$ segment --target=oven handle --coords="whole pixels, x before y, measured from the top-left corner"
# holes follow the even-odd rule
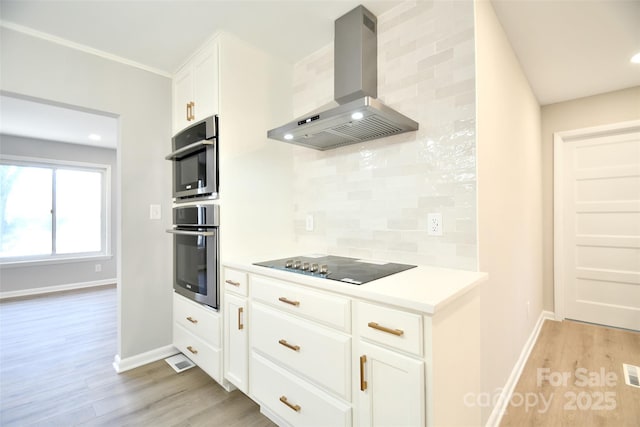
[[[175,151],[165,157],[166,160],[173,160],[178,158],[182,155],[185,155],[198,149],[203,146],[214,145],[215,138],[208,140],[202,140],[186,146]]]
[[[188,231],[172,229],[167,229],[166,232],[180,235],[197,236],[205,236],[203,237],[215,236],[215,231]]]

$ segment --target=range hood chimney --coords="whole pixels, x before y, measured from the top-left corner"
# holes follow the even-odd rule
[[[322,112],[308,114],[280,127],[268,131],[269,138],[320,150],[326,150],[361,142],[417,130],[419,124],[385,105],[377,99],[377,19],[370,11],[360,5],[335,21],[334,46],[334,99],[340,105]]]

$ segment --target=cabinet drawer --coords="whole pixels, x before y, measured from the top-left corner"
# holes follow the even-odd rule
[[[422,355],[422,319],[419,315],[403,311],[377,305],[361,302],[356,302],[356,329],[359,336],[363,337],[375,342],[381,343],[400,350],[418,355]]]
[[[350,380],[351,376],[350,361],[351,337],[294,317],[258,303],[253,303],[251,312],[252,324],[250,332],[252,346],[280,364],[297,372],[331,391],[348,400],[350,396]]]
[[[230,292],[236,293],[247,297],[247,273],[233,269],[225,268],[224,271],[224,287],[225,291]]]
[[[187,330],[200,338],[210,345],[215,348],[220,348],[221,344],[221,321],[219,313],[187,299],[180,295],[174,293],[174,322],[176,322]]]
[[[311,385],[285,371],[269,361],[254,353],[251,358],[251,370],[250,389],[254,399],[293,426],[314,426],[323,427],[330,426],[334,427],[351,426],[351,410],[350,406],[322,392]]]
[[[221,374],[221,350],[214,348],[198,337],[188,331],[180,325],[174,322],[173,335],[174,346],[176,347],[214,379],[220,383],[222,379]]]
[[[337,328],[349,333],[351,328],[350,317],[350,303],[349,299],[307,289],[301,286],[259,276],[251,275],[252,298],[261,301],[285,311]]]

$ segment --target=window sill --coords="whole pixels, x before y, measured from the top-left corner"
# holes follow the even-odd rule
[[[35,259],[16,260],[6,261],[0,261],[0,268],[14,268],[49,265],[84,262],[98,261],[103,260],[111,260],[114,256],[111,254],[98,254],[96,255],[91,255],[69,256],[57,258]]]

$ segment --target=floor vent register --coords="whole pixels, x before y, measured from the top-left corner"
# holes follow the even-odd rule
[[[183,354],[180,353],[165,359],[166,362],[178,373],[182,372],[191,368],[195,366],[195,364]]]

